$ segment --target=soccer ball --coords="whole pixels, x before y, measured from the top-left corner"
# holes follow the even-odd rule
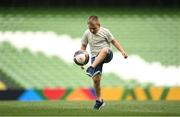
[[[88,63],[89,59],[89,53],[88,55],[87,51],[79,50],[75,52],[74,57],[74,62],[78,65],[83,66],[81,65],[86,65]]]

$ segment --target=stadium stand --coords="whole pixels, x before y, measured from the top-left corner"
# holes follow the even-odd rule
[[[66,87],[91,87],[91,79],[87,78],[83,72],[78,67],[74,65],[66,64],[59,58],[54,56],[50,58],[46,56],[42,53],[32,54],[28,49],[18,50],[8,43],[4,42],[0,44],[0,49],[1,57],[0,55],[1,62],[0,60],[1,70],[2,70],[8,75],[9,79],[10,80],[14,82],[21,87],[28,88],[34,88],[41,89],[45,87],[59,87],[57,86]],[[113,74],[108,74],[104,76],[105,78],[103,85],[109,85],[110,82],[112,86],[122,86],[126,85],[125,81],[118,79],[120,78]],[[133,80],[131,84],[132,86],[133,82]],[[71,71],[71,74],[68,72]],[[134,83],[137,84],[139,83]]]
[[[110,10],[105,8],[101,8],[93,10],[87,8],[85,9],[77,9],[69,8],[65,9],[61,8],[53,9],[27,9],[23,8],[15,9],[5,9],[1,8],[0,11],[1,12],[0,17],[0,30],[3,31],[53,31],[59,34],[67,34],[73,37],[82,37],[83,32],[86,28],[86,19],[90,14],[94,14],[98,15],[101,19],[102,25],[110,29],[116,38],[118,38],[127,49],[128,53],[133,54],[137,54],[150,62],[155,61],[159,61],[165,65],[180,65],[180,57],[177,53],[179,49],[179,34],[180,28],[179,24],[180,20],[180,13],[178,9],[174,9],[170,10],[166,9],[134,9],[133,11],[129,9],[121,9],[115,8]],[[167,47],[166,51],[163,50]],[[94,12],[97,10],[99,12]],[[171,57],[174,56],[174,58]],[[168,60],[171,59],[171,61]]]
[[[89,8],[81,10],[81,8],[77,9],[69,8],[65,9],[61,8],[53,9],[39,9],[41,8],[36,9],[28,8],[10,9],[0,8],[0,30],[4,31],[53,31],[59,34],[67,34],[73,37],[81,37],[81,36],[86,28],[86,20],[89,14],[94,14],[98,15],[101,19],[102,25],[107,27],[113,32],[114,36],[120,40],[127,50],[129,54],[137,54],[139,55],[149,62],[158,61],[164,65],[180,65],[180,56],[178,53],[180,49],[179,43],[180,21],[180,13],[178,9],[171,10],[161,9],[152,9],[154,10],[142,9],[144,10],[138,9],[133,10],[125,9],[121,9],[115,8],[110,10],[105,8],[92,10]],[[2,42],[4,43],[0,43],[0,70],[5,73],[5,77],[9,79],[9,81],[13,82],[16,87],[33,88],[41,89],[44,87],[55,87],[59,86],[64,87],[92,87],[91,79],[87,79],[84,73],[76,66],[66,63],[58,57],[48,57],[42,53],[32,53],[27,49],[19,50],[14,47],[6,42]],[[104,86],[131,86],[142,85],[134,80],[122,80],[117,76],[113,74],[105,74],[104,77],[105,77],[102,84]],[[142,84],[146,86],[150,84]],[[71,71],[71,74],[68,72]]]

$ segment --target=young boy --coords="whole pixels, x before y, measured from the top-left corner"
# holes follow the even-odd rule
[[[94,109],[98,109],[97,110],[105,104],[102,98],[101,97],[101,90],[100,85],[102,70],[104,62],[105,63],[107,63],[111,61],[113,57],[112,49],[111,48],[111,44],[112,44],[121,52],[124,57],[125,58],[129,57],[120,44],[113,36],[109,30],[100,26],[100,22],[98,18],[98,16],[90,16],[87,21],[88,27],[89,29],[86,30],[82,38],[81,43],[81,50],[86,50],[87,44],[89,44],[92,58],[91,59],[91,66],[87,68],[87,70],[86,71],[88,76],[92,77],[96,94],[97,99],[96,100],[96,104],[94,105]],[[83,70],[83,65],[82,68]]]

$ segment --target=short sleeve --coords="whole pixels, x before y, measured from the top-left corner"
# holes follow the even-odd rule
[[[108,29],[107,31],[107,38],[108,42],[111,42],[114,38],[114,36],[112,34]]]
[[[88,40],[86,31],[85,31],[82,37],[81,43],[84,45],[87,45],[88,44]]]

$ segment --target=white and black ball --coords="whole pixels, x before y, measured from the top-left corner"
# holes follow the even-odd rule
[[[78,65],[83,66],[81,65],[86,65],[88,63],[89,59],[89,55],[87,51],[79,50],[75,52],[74,57],[74,62]]]

